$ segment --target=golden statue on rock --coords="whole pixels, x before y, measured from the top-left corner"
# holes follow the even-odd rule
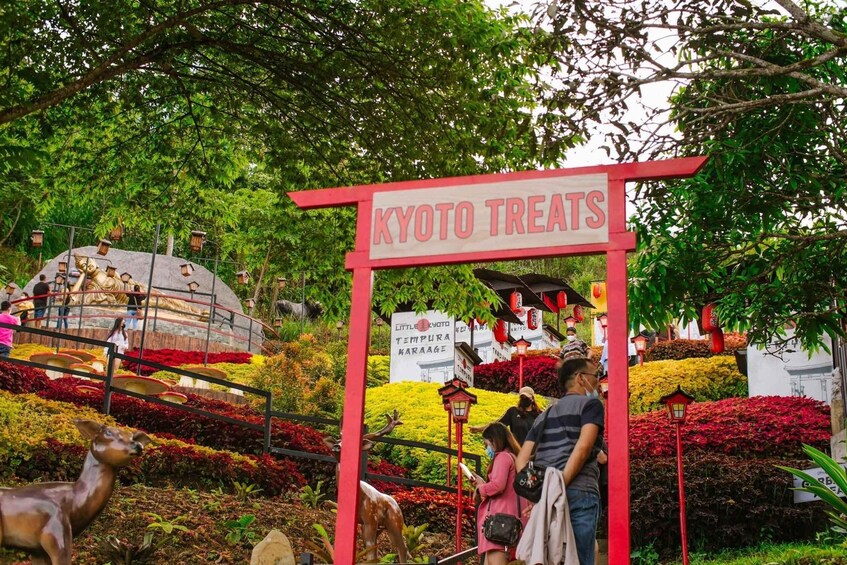
[[[132,279],[125,282],[117,276],[107,274],[98,264],[94,258],[74,253],[75,264],[81,275],[70,291],[76,293],[86,290],[85,294],[71,294],[70,305],[102,306],[107,307],[128,304],[128,295],[137,285],[146,298],[141,301],[140,308],[145,308],[147,290],[146,285]],[[151,293],[151,307],[157,307],[160,312],[159,317],[197,318],[203,321],[208,320],[208,312],[198,309],[192,304],[176,298],[170,297],[152,288]]]

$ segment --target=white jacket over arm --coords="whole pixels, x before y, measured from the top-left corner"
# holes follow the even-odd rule
[[[564,561],[564,565],[580,565],[569,515],[569,511],[563,476],[560,471],[552,467],[547,467],[540,500],[533,508],[516,550],[516,557],[529,565],[558,565]]]

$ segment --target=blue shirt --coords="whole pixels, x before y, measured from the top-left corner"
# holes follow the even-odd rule
[[[577,394],[568,394],[563,397],[544,414],[537,418],[526,439],[537,444],[534,462],[543,467],[552,466],[563,471],[570,456],[578,440],[583,426],[593,423],[600,428],[591,457],[585,463],[580,471],[574,478],[568,488],[578,490],[596,492],[599,496],[599,467],[595,455],[603,445],[604,408],[600,400]]]

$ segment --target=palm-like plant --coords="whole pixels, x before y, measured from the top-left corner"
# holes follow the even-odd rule
[[[806,485],[796,489],[816,495],[830,506],[827,512],[834,524],[840,528],[847,530],[847,502],[826,486],[804,471],[784,466],[776,466],[781,469],[789,472],[804,481]],[[804,444],[803,448],[805,452],[832,480],[842,493],[847,493],[847,471],[834,459],[814,447]]]

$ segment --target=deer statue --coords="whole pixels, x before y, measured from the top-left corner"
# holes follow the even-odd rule
[[[359,485],[360,492],[358,512],[359,520],[362,525],[362,535],[367,553],[367,562],[376,562],[377,558],[376,540],[381,529],[386,531],[395,550],[398,564],[410,562],[408,552],[403,534],[404,522],[402,511],[395,499],[388,495],[380,492],[368,483],[360,480]],[[399,414],[396,409],[392,415],[386,414],[387,423],[380,431],[364,434],[362,444],[363,451],[369,451],[374,445],[374,439],[388,434],[398,425],[402,424],[399,418]],[[336,458],[340,462],[341,444],[341,439],[326,437],[323,441],[332,451]],[[340,467],[340,463],[336,466],[336,484],[338,480]]]
[[[150,439],[145,433],[129,431],[103,425],[94,421],[76,419],[74,423],[82,435],[92,443],[79,478],[76,482],[41,483],[17,488],[0,489],[0,546],[23,550],[32,554],[32,565],[71,565],[72,542],[104,509],[112,494],[118,468],[128,465],[133,458],[140,455]]]

